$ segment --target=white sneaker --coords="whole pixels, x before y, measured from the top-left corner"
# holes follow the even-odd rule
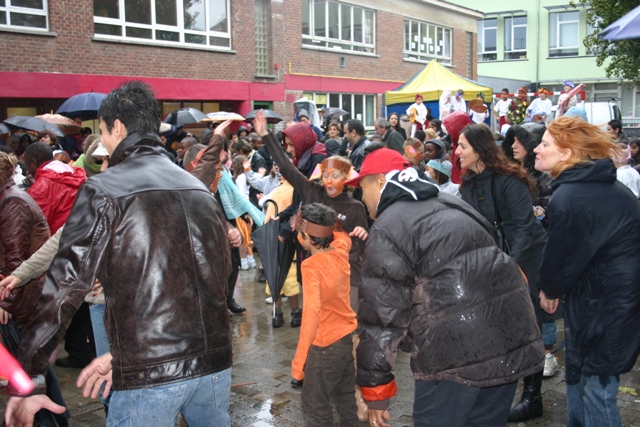
[[[545,355],[545,361],[543,373],[543,377],[550,377],[554,376],[558,369],[558,363],[556,359],[551,352]]]
[[[241,264],[240,269],[243,270],[248,270],[249,268],[248,262],[246,258],[242,258],[241,260]]]
[[[256,268],[256,264],[255,259],[251,256],[252,257],[247,257],[248,264],[249,268]]]
[[[265,301],[268,304],[273,304],[273,298],[270,296],[266,298]]]

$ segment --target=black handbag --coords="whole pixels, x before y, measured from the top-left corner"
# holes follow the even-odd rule
[[[508,241],[504,232],[504,228],[501,216],[500,215],[498,207],[498,201],[496,197],[495,184],[495,175],[492,175],[491,182],[491,190],[494,207],[495,216],[495,220],[493,224],[496,240],[497,245],[504,252],[509,255],[511,254],[510,247]]]

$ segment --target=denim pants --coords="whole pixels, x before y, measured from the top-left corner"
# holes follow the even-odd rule
[[[622,427],[620,414],[617,405],[617,396],[619,384],[619,376],[607,376],[587,375],[583,374],[579,383],[572,385],[567,384],[567,402],[569,421],[568,427]]]
[[[134,427],[143,426],[166,427],[174,427],[180,411],[190,427],[206,427],[231,426],[229,411],[231,382],[231,368],[228,369],[208,375],[175,383],[159,385],[154,387],[131,390],[115,391],[111,398],[107,422],[107,427]]]
[[[355,396],[355,366],[353,356],[353,342],[351,334],[348,335],[328,346],[324,347],[312,346],[309,351],[304,369],[305,375],[301,399],[301,406],[305,427],[324,427],[333,425],[333,419],[331,401],[333,397],[340,420],[340,427],[356,427],[360,425],[357,415],[357,408]]]
[[[466,386],[449,381],[434,381],[416,380],[413,414],[414,427],[504,427],[507,423],[509,412],[517,387],[517,381],[499,386],[481,388]]]
[[[105,327],[104,320],[105,304],[91,304],[89,308],[94,338],[95,347],[97,356],[100,356],[106,353],[110,352],[110,346]],[[102,392],[104,388],[104,383],[100,389],[99,397],[102,403],[107,407],[108,407],[111,394],[106,398],[103,397]]]
[[[557,337],[557,330],[556,321],[550,322],[544,322],[542,325],[542,329],[541,331],[543,343],[546,346],[552,346],[557,343],[558,338]]]

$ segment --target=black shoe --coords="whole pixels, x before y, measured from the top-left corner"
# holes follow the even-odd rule
[[[272,326],[275,328],[279,328],[284,324],[284,320],[283,313],[275,313],[275,317],[272,318]]]
[[[541,372],[525,377],[524,381],[523,393],[520,402],[510,410],[508,420],[508,422],[521,422],[544,416],[543,415],[543,406],[541,392],[541,387],[543,375],[542,370]]]
[[[302,309],[300,309],[296,311],[292,311],[291,316],[291,327],[299,327],[301,326],[302,316]]]
[[[302,388],[303,386],[303,380],[292,379],[291,384],[292,387],[295,388]]]
[[[60,367],[67,368],[82,369],[86,367],[92,360],[85,361],[71,356],[57,359],[55,361],[55,365]]]
[[[236,314],[240,314],[246,311],[246,308],[243,307],[239,305],[233,299],[229,301],[228,300],[227,306],[228,304],[228,308],[232,313]]]
[[[266,283],[267,281],[264,270],[263,268],[259,268],[259,273],[258,282],[261,283]]]

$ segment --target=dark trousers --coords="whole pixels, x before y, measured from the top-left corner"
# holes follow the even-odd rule
[[[88,363],[96,357],[95,343],[88,302],[83,302],[79,309],[73,317],[68,329],[65,334],[65,341],[64,348],[71,358]]]
[[[499,386],[482,388],[465,386],[449,381],[430,381],[416,380],[413,416],[414,427],[502,427],[506,426],[510,408],[517,386],[517,381]]]
[[[231,273],[228,279],[228,290],[227,301],[230,302],[234,301],[234,294],[237,281],[239,274],[239,269],[241,262],[240,252],[238,248],[231,248],[231,254],[232,268]]]
[[[336,408],[339,415],[341,427],[358,427],[360,424],[358,420],[355,396],[355,367],[352,352],[353,346],[351,334],[326,347],[311,346],[305,366],[305,376],[302,391],[301,401],[304,423],[306,427],[320,426],[324,427],[333,425],[331,398],[335,400]]]

